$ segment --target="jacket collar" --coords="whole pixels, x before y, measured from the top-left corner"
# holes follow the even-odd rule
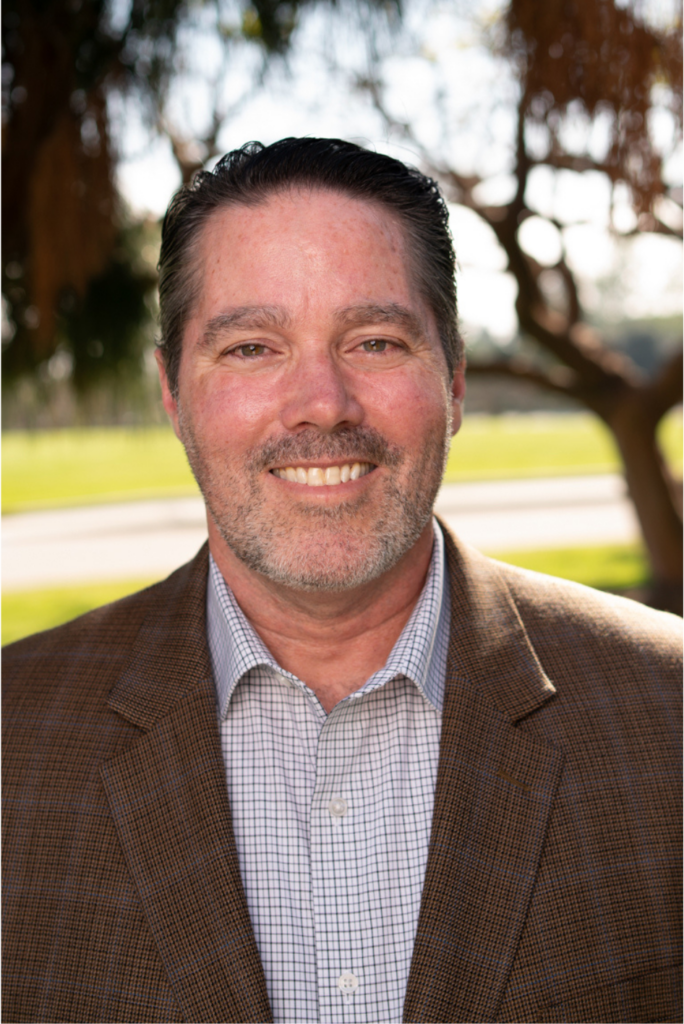
[[[512,724],[541,706],[555,694],[555,688],[543,669],[527,633],[506,581],[503,567],[467,545],[456,541],[444,526],[451,593],[451,635],[449,663],[452,676],[468,682]]]
[[[442,524],[451,592],[451,639],[449,657],[452,672],[477,688],[486,699],[512,723],[533,711],[555,694],[555,689],[541,665],[529,639],[500,567],[467,545],[456,542]],[[206,592],[208,568],[208,547],[206,543],[192,561],[175,572],[163,585],[163,603],[158,603],[143,623],[131,654],[129,665],[110,694],[109,707],[146,732],[198,684],[213,678],[206,634]]]
[[[128,665],[110,694],[107,706],[135,725],[147,732],[198,686],[213,680],[206,635],[206,591],[208,568],[208,544],[205,543],[193,560],[180,568],[158,587],[159,599],[153,604],[138,633]]]

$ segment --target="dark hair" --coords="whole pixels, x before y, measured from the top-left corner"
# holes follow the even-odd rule
[[[163,221],[159,274],[161,338],[160,343],[170,387],[176,394],[184,328],[196,302],[200,279],[197,262],[193,257],[202,227],[214,210],[234,204],[257,205],[273,194],[295,186],[325,188],[379,204],[396,214],[404,229],[418,289],[434,314],[450,374],[461,361],[464,346],[458,332],[454,248],[448,225],[448,210],[436,182],[400,161],[339,139],[287,138],[268,146],[253,141],[225,155],[211,171],[203,171],[176,192]]]

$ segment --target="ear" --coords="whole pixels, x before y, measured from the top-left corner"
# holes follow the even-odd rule
[[[453,423],[453,434],[455,435],[460,428],[462,422],[463,408],[463,403],[465,396],[466,389],[465,372],[465,359],[455,368],[453,379],[451,385],[451,392]]]
[[[163,405],[172,423],[175,434],[180,440],[180,435],[177,400],[172,393],[169,383],[163,356],[161,351],[158,348],[155,352],[155,357],[157,362],[161,387]]]

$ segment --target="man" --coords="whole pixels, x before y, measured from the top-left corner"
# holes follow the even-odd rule
[[[210,545],[163,583],[8,649],[6,656],[5,1021],[132,1021],[671,1021],[680,1020],[679,979],[677,736],[678,651],[676,619],[589,590],[497,564],[456,543],[431,517],[449,443],[460,422],[464,384],[446,209],[435,183],[395,161],[341,141],[304,139],[239,149],[176,195],[165,220],[160,265],[162,343],[159,353],[163,400],[206,499]]]

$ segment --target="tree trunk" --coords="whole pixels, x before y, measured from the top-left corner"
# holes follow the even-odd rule
[[[603,418],[613,435],[622,457],[624,474],[629,494],[634,506],[648,553],[653,576],[651,587],[645,597],[646,603],[667,610],[682,614],[682,566],[684,554],[682,536],[681,487],[676,484],[660,450],[656,436],[658,421],[645,406],[638,389],[629,389]]]

